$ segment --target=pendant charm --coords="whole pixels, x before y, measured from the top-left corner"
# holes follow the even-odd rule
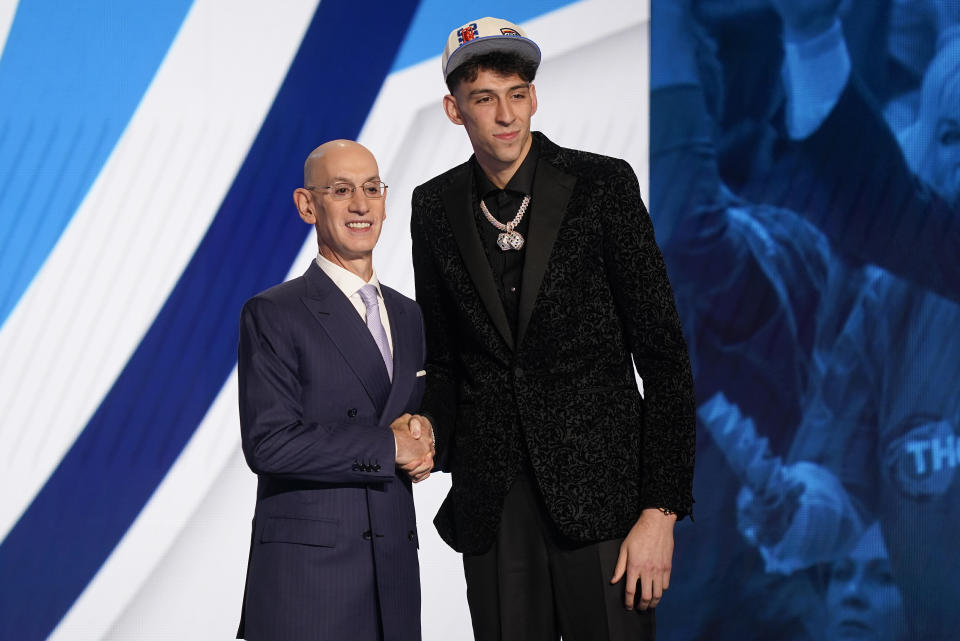
[[[494,227],[502,232],[498,235],[497,244],[502,251],[519,250],[523,247],[525,241],[522,235],[514,229],[521,221],[531,199],[530,195],[526,195],[523,200],[513,220],[505,224],[498,221],[490,212],[481,198],[480,203],[480,208],[485,217]]]
[[[523,246],[525,241],[523,237],[519,232],[512,230],[498,234],[497,244],[500,249],[504,251],[515,250],[520,250]]]

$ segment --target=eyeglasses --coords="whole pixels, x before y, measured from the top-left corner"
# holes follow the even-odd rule
[[[311,190],[322,189],[330,191],[331,197],[335,200],[346,200],[352,198],[354,193],[359,188],[347,182],[338,182],[329,186],[308,186],[304,189]],[[372,199],[378,199],[383,197],[388,186],[381,181],[368,181],[360,185],[361,193],[366,197]]]

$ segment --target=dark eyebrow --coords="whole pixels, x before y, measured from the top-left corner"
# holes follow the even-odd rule
[[[497,92],[493,89],[489,88],[479,88],[469,92],[468,96],[472,96],[480,94],[492,93],[494,94]],[[520,89],[529,89],[531,83],[525,83],[521,84],[515,85],[507,89],[507,92],[511,92]]]

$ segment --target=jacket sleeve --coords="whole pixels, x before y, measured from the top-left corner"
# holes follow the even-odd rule
[[[625,161],[618,161],[607,183],[602,189],[607,200],[601,208],[604,234],[604,264],[634,362],[643,381],[645,408],[642,441],[642,473],[641,508],[662,507],[675,511],[679,518],[692,513],[692,490],[695,449],[695,401],[691,367],[672,292],[662,257],[655,240],[652,223],[642,200],[636,175]]]
[[[304,420],[301,398],[304,392],[298,370],[298,356],[283,310],[270,300],[258,296],[245,303],[241,314],[238,362],[239,402],[242,448],[249,467],[259,475],[335,483],[381,482],[394,477],[396,446],[390,427],[362,422],[313,422]],[[324,382],[313,382],[317,388]]]
[[[456,406],[458,390],[458,370],[454,355],[454,347],[456,343],[456,324],[451,300],[443,287],[434,258],[429,237],[424,224],[424,215],[429,199],[423,188],[416,188],[413,193],[411,223],[412,251],[415,279],[416,299],[422,311],[424,323],[426,344],[426,387],[420,411],[430,420],[434,428],[437,452],[435,459],[435,469],[447,472],[450,468],[453,434],[456,417]]]
[[[960,220],[955,208],[934,193],[911,171],[895,138],[883,120],[878,108],[867,98],[868,93],[854,74],[849,81],[836,106],[818,130],[805,140],[790,145],[786,151],[798,154],[799,162],[792,179],[788,204],[820,228],[838,250],[867,263],[874,263],[902,277],[955,301],[960,300]]]

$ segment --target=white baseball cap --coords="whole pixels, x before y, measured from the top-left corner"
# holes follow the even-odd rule
[[[469,58],[477,55],[499,50],[516,53],[538,65],[541,60],[541,53],[537,44],[527,37],[525,32],[518,26],[506,20],[489,17],[485,17],[470,22],[452,31],[449,36],[442,58],[442,69],[445,79]]]

